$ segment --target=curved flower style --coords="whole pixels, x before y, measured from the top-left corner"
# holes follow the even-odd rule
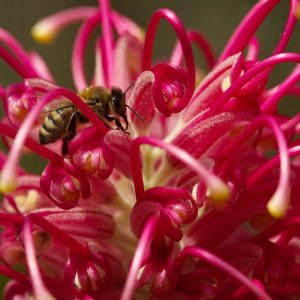
[[[300,190],[300,167],[299,112],[287,117],[279,111],[278,104],[289,94],[299,97],[300,54],[284,52],[293,31],[300,6],[298,0],[291,0],[287,21],[274,52],[264,60],[259,59],[259,39],[254,35],[268,15],[278,4],[280,0],[259,0],[236,29],[217,61],[207,41],[197,30],[186,30],[177,15],[168,9],[161,9],[154,13],[145,34],[134,22],[112,9],[108,0],[99,0],[99,7],[79,7],[59,12],[40,21],[34,27],[32,33],[36,40],[49,44],[65,26],[77,22],[82,23],[75,40],[72,56],[72,74],[77,91],[103,86],[102,95],[96,96],[71,91],[57,84],[39,54],[30,54],[4,29],[0,30],[0,55],[21,77],[21,81],[0,89],[5,115],[0,124],[0,132],[9,154],[0,153],[0,188],[3,195],[0,214],[1,235],[0,252],[1,258],[0,273],[10,278],[4,290],[4,299],[133,299],[299,299],[300,251],[298,194]],[[178,41],[171,56],[157,64],[152,62],[152,51],[156,32],[162,19],[166,20],[177,34]],[[18,166],[20,157],[30,150],[49,162],[41,175],[34,175]],[[102,34],[95,41],[95,71],[90,82],[86,77],[84,65],[87,44],[100,24]],[[288,62],[297,65],[290,75],[275,87],[269,88],[268,80],[275,66]],[[196,76],[201,71],[195,65],[191,45],[195,41],[208,66],[207,75],[201,79]],[[42,144],[38,141],[41,126],[57,136],[54,143]],[[115,85],[123,90],[119,100],[109,92]],[[69,121],[59,116],[69,108],[75,113]],[[62,138],[69,148],[65,155],[61,154]],[[47,116],[45,109],[51,106],[55,112]]]

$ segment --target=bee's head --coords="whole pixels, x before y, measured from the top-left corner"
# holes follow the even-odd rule
[[[111,107],[114,113],[115,113],[121,116],[123,119],[126,125],[125,131],[128,127],[128,122],[126,112],[126,108],[129,108],[138,118],[144,122],[143,118],[134,110],[129,106],[125,103],[125,96],[127,91],[131,88],[133,84],[131,84],[124,93],[120,88],[114,87],[112,88],[111,93]]]
[[[121,89],[116,87],[113,87],[111,91],[111,105],[114,112],[119,115],[123,118],[125,122],[127,127],[128,127],[128,123],[126,114],[125,95]]]

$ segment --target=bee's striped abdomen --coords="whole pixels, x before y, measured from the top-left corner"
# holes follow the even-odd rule
[[[45,119],[40,129],[39,136],[39,140],[41,144],[45,144],[52,143],[59,139],[66,133],[66,129],[69,123],[71,117],[74,112],[74,108],[72,107],[68,107],[70,108],[64,108],[58,109],[49,113],[49,114]]]

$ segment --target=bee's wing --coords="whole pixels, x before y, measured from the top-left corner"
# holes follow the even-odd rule
[[[43,107],[43,113],[48,113],[52,111],[54,111],[58,109],[64,109],[62,108],[72,107],[74,106],[73,102],[65,98],[61,98],[63,97],[55,99]]]

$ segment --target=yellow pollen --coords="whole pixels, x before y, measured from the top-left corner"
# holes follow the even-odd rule
[[[171,109],[176,106],[176,105],[178,102],[180,98],[178,97],[177,96],[178,93],[176,92],[174,92],[171,99],[168,99],[166,96],[164,97],[166,100],[168,108]]]
[[[84,167],[82,168],[86,171],[91,173],[95,171],[95,169],[92,164],[92,155],[93,154],[89,153],[86,159],[86,163]]]
[[[182,221],[183,224],[184,222],[185,221],[187,217],[187,213],[181,209],[179,207],[177,210],[176,206],[174,209],[176,212],[180,217]]]
[[[275,203],[271,200],[270,200],[267,205],[268,213],[269,211],[270,215],[276,219],[280,219],[284,217],[286,213],[286,210],[281,208]]]
[[[23,109],[19,109],[13,112],[14,117],[15,117],[20,120],[23,120],[26,116],[28,112],[28,110],[24,108]]]
[[[105,161],[102,155],[101,155],[99,163],[99,168],[102,169],[102,170],[107,168],[106,162]]]
[[[142,27],[138,27],[137,36],[137,37],[143,44],[145,37],[145,32]]]
[[[1,173],[0,178],[0,192],[3,193],[10,193],[14,191],[17,185],[17,182],[15,177],[11,178],[3,178],[3,173]]]
[[[61,187],[61,192],[64,197],[65,202],[67,202],[72,201],[77,199],[78,195],[79,192],[77,190],[73,191],[68,190],[63,184]],[[76,183],[74,181],[74,183],[76,186],[77,187]]]
[[[289,197],[290,192],[284,193],[279,192],[275,192],[275,193],[272,197],[268,202],[267,205],[267,209],[271,216],[276,219],[280,219],[284,217],[285,216],[289,206],[289,201],[285,201],[287,200],[282,198],[286,197],[290,198]]]
[[[299,19],[300,19],[300,3],[298,2],[296,6],[295,12],[294,13],[296,18]]]
[[[197,68],[196,71],[196,82],[195,86],[197,86],[202,82],[205,77],[205,76],[204,72]]]
[[[75,200],[77,197],[77,193],[75,192],[71,192],[67,190],[63,187],[62,189],[62,193],[64,197],[64,201],[67,202]]]
[[[41,22],[37,22],[33,27],[31,31],[32,36],[35,41],[42,44],[48,44],[52,43],[56,36],[56,32],[53,30],[52,30],[50,26],[46,26],[48,25]]]
[[[212,200],[212,204],[216,206],[220,206],[224,205],[226,201],[230,196],[230,192],[228,187],[224,182],[220,181],[219,180],[218,185],[208,187],[206,194],[206,196],[210,198]]]

